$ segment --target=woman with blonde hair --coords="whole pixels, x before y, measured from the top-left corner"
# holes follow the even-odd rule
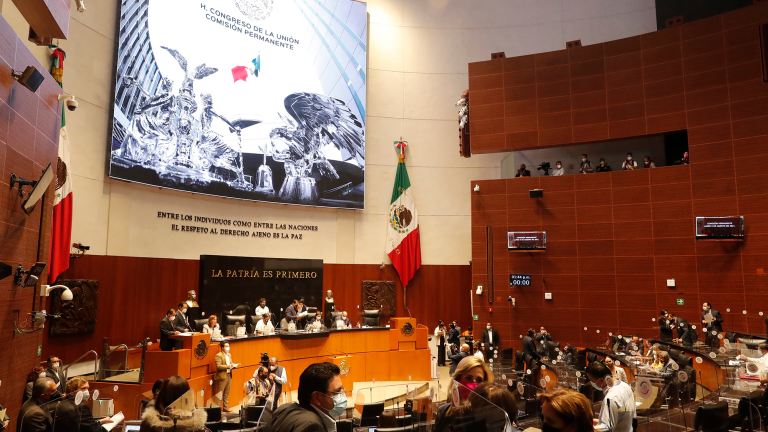
[[[483,360],[474,356],[468,356],[459,362],[452,376],[452,382],[450,388],[452,389],[455,382],[458,387],[458,391],[461,403],[467,401],[470,395],[479,384],[486,382],[492,383],[494,379],[493,373]],[[447,402],[438,409],[433,432],[445,432],[449,430],[452,422],[453,412],[457,407],[453,405],[453,391],[451,390],[448,395]]]
[[[213,334],[214,330],[220,330],[219,325],[217,322],[217,317],[215,314],[211,314],[208,319],[208,323],[203,326],[203,333],[206,333]]]
[[[594,416],[591,403],[584,394],[571,390],[562,389],[538,395],[542,405],[543,424],[542,427],[542,432],[594,432],[593,420]]]

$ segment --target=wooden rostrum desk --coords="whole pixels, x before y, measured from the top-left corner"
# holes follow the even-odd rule
[[[245,394],[244,385],[253,375],[260,363],[262,353],[279,358],[279,364],[285,368],[288,382],[283,388],[284,392],[298,390],[300,374],[312,363],[323,362],[333,362],[342,368],[342,381],[350,397],[355,382],[384,381],[431,381],[430,354],[427,342],[429,333],[426,327],[416,325],[416,320],[408,318],[391,318],[391,328],[379,327],[332,330],[315,333],[281,333],[265,336],[252,336],[228,339],[232,361],[241,365],[233,370],[229,403],[231,407],[240,404]],[[189,336],[175,336],[183,341],[183,348],[175,351],[147,350],[142,384],[120,383],[120,391],[112,394],[112,384],[107,382],[94,382],[90,387],[99,388],[103,396],[114,398],[115,412],[123,411],[127,419],[138,419],[137,402],[141,393],[150,390],[155,380],[177,375],[187,378],[195,393],[197,406],[204,406],[213,393],[211,381],[216,370],[215,357],[220,351],[220,342],[211,343],[209,334],[197,333]]]

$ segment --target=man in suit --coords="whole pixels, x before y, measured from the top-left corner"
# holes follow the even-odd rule
[[[176,317],[176,313],[172,308],[167,311],[166,317],[161,321],[160,326],[161,339],[160,340],[160,347],[162,351],[172,351],[175,346],[176,348],[176,341],[168,339],[168,336],[173,335],[178,335],[179,331],[175,330],[173,324]]]
[[[719,311],[712,309],[711,303],[707,302],[703,302],[703,311],[701,315],[701,321],[704,326],[705,336],[705,343],[707,346],[719,348],[720,343],[717,334],[712,334],[713,331],[719,332],[723,332],[722,323],[723,319]],[[707,323],[706,318],[711,315],[712,322]]]
[[[449,370],[449,374],[452,376],[454,373],[458,364],[462,360],[466,357],[470,356],[470,346],[467,344],[462,344],[459,352],[456,354],[449,357],[452,363]]]
[[[681,344],[686,347],[692,347],[697,340],[698,337],[696,332],[692,328],[688,321],[682,318],[676,316],[673,312],[669,312],[668,316],[669,316],[672,323],[677,330],[677,339],[673,339],[673,343]]]
[[[667,388],[667,392],[666,394],[669,399],[669,404],[670,408],[679,406],[679,381],[677,378],[677,373],[680,368],[674,360],[670,358],[668,351],[659,351],[659,357],[663,365],[659,372],[658,372],[665,381]]]
[[[45,377],[38,379],[34,382],[32,396],[22,407],[19,413],[16,426],[17,432],[52,432],[53,421],[50,413],[46,406],[42,406],[53,400],[58,392],[56,384],[53,379]]]
[[[548,355],[548,347],[547,343],[553,341],[552,335],[548,333],[545,327],[541,325],[540,332],[535,334],[534,338],[536,342],[536,349],[540,356],[545,357]]]
[[[286,317],[285,318],[288,323],[292,322],[297,324],[298,327],[297,317],[298,313],[297,311],[298,305],[298,300],[294,299],[291,305],[286,308],[285,313]]]
[[[215,362],[217,371],[214,375],[214,381],[215,387],[214,394],[222,393],[222,407],[224,412],[232,412],[228,407],[228,399],[230,391],[232,375],[230,371],[240,365],[232,362],[230,352],[230,344],[227,342],[223,342],[221,346],[222,351],[215,355]]]
[[[45,376],[52,379],[56,383],[58,392],[64,394],[66,385],[66,380],[63,371],[61,359],[56,356],[49,356],[47,363],[48,367],[45,372]]]
[[[273,432],[319,432],[336,431],[336,420],[346,408],[347,400],[344,387],[340,378],[340,370],[337,365],[330,363],[315,363],[306,368],[300,376],[298,395],[299,404],[285,404],[281,406],[274,412],[271,425]]]
[[[491,359],[495,357],[493,357],[494,351],[499,349],[500,339],[497,330],[493,329],[491,322],[488,322],[487,325],[486,330],[483,331],[482,338],[482,343],[485,349],[485,359]]]
[[[350,320],[348,319],[348,315],[346,311],[345,310],[342,314],[336,317],[336,321],[342,321],[344,327],[348,327],[351,326]],[[333,323],[337,326],[338,324]]]
[[[541,357],[536,350],[535,333],[533,329],[529,328],[526,335],[523,339],[522,343],[523,349],[524,354],[530,355],[533,359],[540,360]]]
[[[179,303],[178,308],[175,319],[173,322],[173,326],[176,331],[181,332],[186,332],[190,331],[190,326],[188,318],[186,315],[188,309],[186,303]]]
[[[273,410],[277,409],[278,405],[278,400],[282,392],[282,386],[287,383],[287,377],[285,368],[279,365],[278,364],[278,357],[271,357],[269,361],[269,376],[270,380],[274,383],[275,387],[274,397]]]
[[[530,170],[527,170],[525,164],[521,164],[520,168],[516,173],[515,177],[530,177],[531,175]]]
[[[672,322],[669,318],[667,310],[661,310],[660,315],[657,321],[660,331],[660,340],[667,343],[671,342],[674,336]]]

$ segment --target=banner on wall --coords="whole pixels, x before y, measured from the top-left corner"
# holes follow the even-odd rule
[[[227,0],[195,2],[184,0],[122,0],[109,174],[112,178],[209,195],[278,203],[360,209],[364,207],[367,4],[351,0]]]

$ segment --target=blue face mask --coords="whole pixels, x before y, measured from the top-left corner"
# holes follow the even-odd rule
[[[328,413],[329,416],[334,419],[338,419],[344,412],[347,406],[347,398],[344,392],[335,394],[331,397],[334,403],[334,406]],[[330,397],[332,396],[324,395]]]

